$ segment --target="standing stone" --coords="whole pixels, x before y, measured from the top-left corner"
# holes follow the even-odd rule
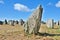
[[[31,34],[32,33],[37,34],[38,30],[39,32],[41,22],[42,14],[43,9],[41,5],[39,5],[34,11],[27,21],[24,25],[24,29],[25,33]]]
[[[5,18],[4,24],[8,24],[7,20]]]
[[[57,23],[56,21],[56,25],[60,26],[60,19]]]
[[[16,24],[20,24],[19,23],[16,19],[16,22],[15,20]]]
[[[25,22],[24,23],[23,19],[20,19],[19,25],[23,25]]]
[[[8,24],[14,26],[14,22],[16,22],[14,20],[10,20],[9,19]]]
[[[57,27],[59,24],[58,20],[56,23]]]
[[[54,20],[52,19],[48,19],[46,25],[47,23],[47,27],[50,28],[54,28]]]
[[[16,25],[15,20],[12,20],[12,26]]]
[[[16,20],[15,22],[14,20],[14,25],[19,24],[18,20]]]

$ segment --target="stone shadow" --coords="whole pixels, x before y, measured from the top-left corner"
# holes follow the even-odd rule
[[[60,34],[54,34],[46,33],[42,33],[38,32],[38,33],[34,35],[45,36],[60,36]]]

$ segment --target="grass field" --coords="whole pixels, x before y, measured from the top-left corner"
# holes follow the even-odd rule
[[[23,29],[23,27],[19,25],[12,26],[10,25],[0,25],[0,40],[60,40],[60,36],[58,35],[49,36],[45,36],[33,35],[34,34],[27,36],[25,35]],[[43,33],[56,34],[60,34],[60,30],[59,26],[57,26],[55,25],[54,29],[48,28],[47,27],[45,24],[42,24],[40,28],[39,32]]]

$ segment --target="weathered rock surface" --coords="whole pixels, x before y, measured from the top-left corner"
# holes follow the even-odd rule
[[[41,22],[42,14],[43,9],[41,5],[39,5],[34,11],[27,21],[24,25],[24,31],[29,34],[34,33],[35,33],[35,34],[39,31]]]
[[[50,28],[54,28],[54,20],[52,19],[48,19],[46,25],[47,23],[47,27]]]

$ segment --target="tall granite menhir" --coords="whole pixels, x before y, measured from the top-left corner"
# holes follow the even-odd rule
[[[41,21],[43,9],[41,5],[39,5],[34,11],[30,17],[29,18],[24,25],[24,29],[25,33],[31,34],[32,33],[37,34],[38,30],[39,32]]]

